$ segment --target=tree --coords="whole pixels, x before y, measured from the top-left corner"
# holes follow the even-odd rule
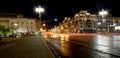
[[[8,37],[13,34],[12,33],[10,30],[10,29],[3,27],[5,26],[0,26],[0,35],[8,36]]]

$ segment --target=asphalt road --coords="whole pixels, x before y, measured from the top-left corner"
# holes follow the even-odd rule
[[[71,35],[72,36],[67,37],[69,36],[65,37],[57,38],[46,38],[46,39],[53,44],[56,49],[57,50],[61,51],[57,53],[61,53],[64,57],[62,58],[120,58],[120,43],[119,45],[120,41],[120,36],[106,36],[102,35],[88,36],[87,35],[83,36],[79,36]]]
[[[55,58],[55,57],[48,47],[45,43],[43,39],[44,38],[36,37],[30,37],[26,38],[22,38],[14,42],[0,47],[0,58]]]

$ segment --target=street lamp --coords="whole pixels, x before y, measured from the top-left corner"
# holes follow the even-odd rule
[[[103,9],[101,9],[103,10],[99,12],[99,15],[103,16],[102,17],[102,18],[108,14],[108,11],[107,11]]]
[[[45,9],[39,5],[39,6],[35,8],[35,12],[39,14],[39,19],[41,16],[41,14],[45,12]]]
[[[44,14],[45,10],[45,9],[39,5],[39,6],[35,8],[35,12],[39,14],[40,24],[41,27],[41,16],[43,12]]]
[[[102,22],[103,22],[107,21],[103,18],[107,15],[108,15],[108,11],[107,11],[103,9],[99,12],[100,17],[101,15],[102,17]]]
[[[104,18],[105,16],[108,15],[108,11],[107,11],[103,9],[101,11],[99,11],[99,16],[103,17],[101,18],[102,20],[100,20],[100,22],[97,23],[97,25],[100,25],[98,26],[99,29],[99,26],[101,27],[105,27],[106,25],[103,25],[106,24],[106,19]],[[109,26],[108,26],[108,29],[109,29]],[[102,30],[105,31],[105,29]],[[101,22],[102,21],[102,22]]]

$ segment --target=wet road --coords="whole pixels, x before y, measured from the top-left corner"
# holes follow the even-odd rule
[[[120,36],[106,36],[102,35],[88,36],[87,35],[83,36],[69,35],[65,36],[67,35],[63,36],[63,34],[61,37],[57,38],[51,38],[47,39],[48,41],[52,43],[52,46],[53,44],[56,48],[57,49],[61,52],[62,56],[63,55],[65,56],[62,58],[120,58]]]

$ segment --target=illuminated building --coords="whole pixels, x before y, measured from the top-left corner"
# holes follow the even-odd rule
[[[20,14],[12,13],[0,13],[0,25],[6,27],[4,28],[9,28],[9,19],[14,18],[20,18],[24,17]]]
[[[36,23],[34,19],[22,18],[13,18],[9,20],[9,25],[10,29],[14,29],[16,33],[17,32],[33,32],[37,31],[36,27]]]
[[[118,17],[113,17],[109,15],[105,17],[104,18],[104,19],[98,15],[97,14],[93,14],[89,13],[86,11],[80,11],[80,12],[74,15],[75,16],[71,18],[69,17],[65,17],[63,21],[61,21],[63,22],[59,24],[61,31],[61,33],[109,33],[118,32],[120,28],[118,28],[120,25],[120,18]],[[116,31],[115,29],[116,26]]]
[[[6,14],[6,15],[4,14],[2,15],[0,14],[1,16],[0,16],[0,25],[5,27],[5,28],[9,28],[10,30],[14,32],[22,32],[23,33],[23,32],[36,32],[40,30],[39,24],[41,24],[39,23],[39,20],[35,19],[35,18],[23,18],[23,16],[22,15],[9,15],[9,14]],[[7,16],[6,16],[7,15]]]
[[[9,23],[8,25],[9,21],[10,18],[0,18],[0,26],[4,26],[5,28],[9,28]]]

